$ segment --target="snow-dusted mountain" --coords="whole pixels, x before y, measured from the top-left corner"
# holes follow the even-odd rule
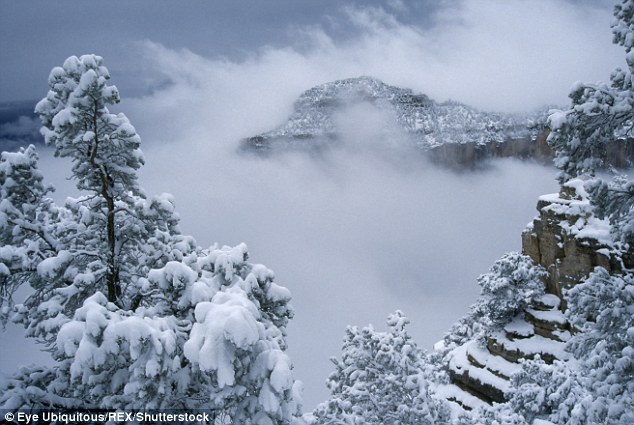
[[[312,88],[304,92],[295,103],[295,110],[286,123],[272,130],[242,141],[242,149],[264,152],[277,148],[319,148],[336,142],[340,131],[337,124],[337,116],[348,108],[358,104],[370,104],[394,118],[397,128],[407,135],[416,146],[424,150],[447,144],[470,144],[483,145],[521,139],[534,139],[544,128],[547,110],[530,114],[513,114],[482,112],[472,107],[453,101],[439,103],[425,95],[416,93],[409,89],[388,85],[377,79],[369,77],[357,77],[326,83]]]

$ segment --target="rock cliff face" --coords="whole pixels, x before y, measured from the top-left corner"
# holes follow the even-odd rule
[[[583,188],[568,185],[563,187],[559,194],[540,196],[537,207],[539,215],[522,234],[523,253],[531,257],[535,263],[542,265],[550,273],[546,283],[547,291],[563,299],[562,289],[570,287],[586,276],[597,266],[601,266],[611,273],[620,273],[626,268],[630,268],[634,265],[632,256],[627,253],[616,254],[612,246],[609,233],[609,225],[606,220],[599,220],[590,213],[588,202],[582,192]]]
[[[424,153],[435,163],[454,169],[474,169],[486,161],[495,158],[506,158],[531,159],[548,165],[554,157],[554,153],[546,141],[549,133],[548,129],[544,129],[533,138],[528,137],[513,139],[507,139],[501,142],[494,142],[483,144],[473,142],[444,144],[432,147]],[[634,156],[630,157],[634,160]]]
[[[489,404],[505,402],[511,388],[510,377],[521,368],[519,363],[521,359],[531,359],[538,355],[547,362],[551,362],[555,359],[564,359],[568,356],[564,349],[565,342],[570,338],[570,327],[562,311],[560,298],[552,294],[546,294],[520,314],[501,331],[487,334],[484,348],[479,341],[473,340],[453,350],[450,355],[448,370],[451,383],[448,387],[440,390],[452,395],[447,399],[468,410]]]
[[[522,234],[523,253],[549,272],[544,282],[546,294],[522,312],[500,332],[492,332],[487,335],[485,348],[477,341],[471,341],[451,351],[448,369],[452,387],[449,399],[468,410],[486,404],[505,402],[510,385],[510,376],[520,368],[519,359],[529,359],[538,355],[548,363],[558,359],[566,360],[569,355],[564,349],[565,343],[571,336],[572,329],[563,312],[566,306],[563,290],[577,284],[597,266],[603,267],[610,273],[620,274],[625,270],[634,267],[634,253],[617,251],[610,237],[610,227],[607,220],[601,220],[592,214],[589,202],[580,180],[573,180],[565,185],[559,193],[540,197],[537,205],[538,215]]]

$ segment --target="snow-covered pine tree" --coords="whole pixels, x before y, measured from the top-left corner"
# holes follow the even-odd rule
[[[529,423],[533,423],[536,419],[551,420],[556,424],[581,425],[588,423],[584,420],[583,401],[588,399],[588,394],[580,382],[581,372],[574,364],[566,361],[556,360],[549,364],[538,358],[523,361],[521,370],[513,376],[511,380],[513,389],[509,402],[503,406],[496,406],[494,414],[503,417],[511,412],[521,415]]]
[[[524,361],[521,372],[512,377],[514,391],[509,403],[510,410],[521,413],[529,423],[536,419],[544,419],[561,425],[614,425],[634,422],[634,279],[631,274],[611,275],[603,268],[597,267],[585,280],[565,293],[568,304],[567,316],[576,331],[565,347],[574,356],[572,360],[554,362],[548,365],[539,359]]]
[[[488,272],[478,277],[477,282],[481,289],[480,296],[472,307],[473,314],[481,319],[484,325],[491,330],[499,330],[544,293],[544,286],[542,280],[545,276],[546,272],[541,266],[535,265],[529,257],[516,252],[511,252],[504,255],[494,263]]]
[[[556,152],[555,163],[560,170],[559,179],[561,183],[584,174],[593,174],[595,170],[605,164],[606,144],[621,139],[634,138],[634,0],[623,0],[615,6],[614,14],[616,19],[612,25],[615,43],[625,47],[627,69],[617,69],[612,73],[609,84],[602,83],[596,84],[576,83],[568,96],[572,99],[572,105],[568,110],[555,112],[548,117],[551,133],[548,140]]]
[[[97,234],[101,238],[89,242],[89,254],[104,263],[103,269],[98,272],[97,280],[106,285],[108,301],[118,303],[122,301],[122,281],[128,281],[133,274],[126,270],[130,260],[124,257],[130,252],[138,250],[139,239],[133,237],[127,238],[125,225],[133,214],[131,210],[138,196],[142,196],[137,180],[137,170],[143,165],[143,158],[140,148],[140,139],[125,115],[109,113],[108,106],[119,102],[119,93],[115,86],[106,84],[110,77],[101,57],[86,54],[80,58],[70,56],[62,66],[52,69],[48,81],[50,89],[46,97],[39,102],[35,109],[43,122],[42,132],[46,143],[54,147],[56,156],[71,158],[72,164],[72,178],[76,181],[78,189],[90,192],[85,198],[76,201],[75,205],[85,206],[85,213],[91,216],[87,220],[87,234]]]
[[[470,308],[470,312],[456,323],[452,327],[443,340],[444,350],[448,351],[473,339],[482,340],[486,333],[491,333],[501,329],[534,301],[544,294],[544,286],[542,280],[547,272],[541,266],[535,265],[529,257],[516,252],[511,252],[504,255],[494,263],[488,272],[478,277],[477,282],[481,289],[480,295],[476,301]]]
[[[611,233],[615,243],[623,249],[627,250],[627,246],[634,247],[634,181],[628,180],[627,176],[623,175],[617,175],[609,182],[599,178],[590,179],[586,181],[584,186],[590,197],[591,202],[594,207],[594,213],[601,218],[608,218],[611,225]]]
[[[602,131],[608,133],[600,137],[604,137],[603,142],[617,139],[634,138],[634,0],[624,0],[615,6],[615,20],[612,26],[614,38],[614,42],[624,47],[626,52],[626,62],[629,67],[625,70],[617,69],[611,75],[611,86],[604,96],[611,95],[610,104],[599,114],[585,107],[578,114],[581,119],[573,124],[579,133],[590,131],[588,122],[597,119],[593,116],[598,115],[603,120]],[[617,242],[634,245],[634,183],[625,176],[616,176],[610,183],[596,177],[587,183],[587,189],[596,208],[596,213],[601,217],[608,217],[613,227],[613,233]],[[597,94],[587,98],[587,103],[598,104]],[[580,150],[586,145],[588,141],[582,139]],[[596,140],[602,140],[597,137],[589,139],[591,143]]]
[[[580,331],[569,341],[568,348],[580,362],[579,376],[582,386],[591,396],[577,402],[584,415],[578,423],[597,424],[613,424],[634,423],[634,276],[630,273],[621,276],[608,274],[605,269],[597,267],[586,280],[568,291],[569,308],[567,314],[572,325]]]
[[[28,235],[28,240],[3,240],[6,252],[24,251],[26,242],[30,243],[28,262],[23,261],[21,270],[16,269],[5,287],[20,278],[30,284],[34,292],[21,306],[16,320],[25,324],[28,334],[50,345],[64,321],[59,314],[69,319],[86,299],[99,290],[107,295],[108,300],[124,308],[133,309],[143,302],[138,280],[152,268],[161,267],[174,258],[172,244],[181,242],[173,203],[168,195],[147,199],[138,185],[136,172],[143,163],[139,137],[125,116],[111,114],[105,106],[119,101],[117,87],[106,85],[109,75],[100,56],[86,55],[79,58],[70,56],[62,66],[54,68],[49,77],[50,91],[35,107],[42,120],[46,144],[54,146],[56,155],[71,158],[73,164],[71,177],[76,181],[78,189],[89,193],[77,199],[68,198],[64,207],[57,207],[46,195],[47,189],[41,187],[41,176],[36,167],[35,149],[30,147],[22,153],[8,154],[4,162],[7,172],[4,185],[7,201],[2,226],[6,232],[16,235]],[[19,210],[31,211],[19,220],[15,216]],[[20,208],[9,209],[9,203]]]
[[[56,155],[72,159],[72,175],[79,189],[89,193],[58,207],[46,195],[49,189],[43,185],[34,147],[15,153],[3,153],[0,162],[0,237],[0,276],[3,316],[26,326],[27,335],[44,344],[57,363],[51,367],[26,367],[1,385],[0,406],[7,409],[62,408],[162,409],[166,408],[209,409],[220,423],[261,424],[289,424],[299,416],[299,383],[293,379],[291,362],[286,353],[286,324],[292,316],[289,291],[273,283],[274,275],[266,267],[249,263],[246,246],[201,249],[192,238],[180,233],[172,199],[168,194],[148,199],[138,185],[136,172],[143,163],[139,137],[123,114],[112,115],[105,106],[119,101],[117,88],[105,84],[110,75],[97,55],[68,58],[62,67],[54,68],[49,78],[50,92],[35,108],[41,116],[46,143],[54,146]],[[24,302],[14,306],[12,296],[22,284],[31,287]]]
[[[32,145],[25,149],[21,148],[18,152],[2,152],[0,159],[0,235],[3,247],[0,251],[0,318],[5,324],[11,309],[13,294],[21,284],[33,274],[38,263],[56,249],[57,241],[50,233],[49,221],[57,214],[55,207],[45,196],[53,189],[43,184],[43,177],[37,166],[38,157],[35,149]]]
[[[347,327],[342,350],[341,360],[332,359],[336,369],[328,378],[328,386],[331,392],[331,399],[319,405],[313,413],[316,424],[346,424],[350,425],[373,424],[387,424],[402,425],[447,423],[449,416],[448,408],[440,401],[431,397],[427,380],[429,373],[423,361],[422,353],[404,328],[410,322],[399,310],[387,318],[388,332],[376,332],[371,325],[363,328]]]

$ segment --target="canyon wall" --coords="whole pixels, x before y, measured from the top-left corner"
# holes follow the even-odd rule
[[[634,253],[631,249],[625,252],[612,241],[609,222],[593,215],[581,180],[574,180],[565,184],[559,193],[541,196],[537,204],[538,216],[530,223],[522,234],[522,253],[547,270],[547,275],[543,281],[546,293],[518,315],[500,331],[488,331],[484,341],[472,340],[452,351],[449,356],[448,371],[452,388],[447,393],[452,395],[446,398],[467,410],[489,404],[505,402],[510,388],[510,376],[520,369],[520,359],[530,359],[537,356],[549,363],[557,359],[563,360],[569,356],[564,346],[574,332],[564,313],[566,307],[565,290],[579,283],[598,266],[605,268],[610,274],[621,274],[634,267]]]

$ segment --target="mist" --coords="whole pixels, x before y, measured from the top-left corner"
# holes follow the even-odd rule
[[[387,314],[401,308],[412,321],[410,330],[416,341],[427,350],[464,314],[480,292],[475,279],[505,252],[520,249],[520,233],[536,213],[537,196],[557,191],[554,168],[511,160],[493,162],[480,171],[458,173],[429,163],[395,127],[395,117],[364,104],[347,108],[336,120],[340,136],[339,146],[316,157],[300,152],[280,154],[265,158],[237,153],[238,141],[283,122],[290,113],[294,97],[288,87],[269,85],[275,74],[261,73],[260,62],[249,73],[242,69],[244,80],[230,87],[201,72],[201,77],[179,79],[175,84],[146,98],[126,100],[126,114],[141,118],[137,128],[148,142],[144,149],[147,164],[142,171],[142,183],[148,193],[168,192],[174,193],[184,232],[194,235],[200,245],[248,243],[252,262],[264,264],[276,272],[277,282],[291,289],[296,315],[289,326],[289,351],[295,365],[297,378],[304,381],[306,411],[329,396],[324,383],[332,368],[329,358],[338,355],[346,325],[383,327]],[[218,75],[222,70],[210,67]]]
[[[249,247],[250,261],[264,264],[276,272],[276,282],[292,290],[295,315],[288,328],[289,353],[294,363],[296,376],[305,383],[305,410],[309,410],[329,396],[324,382],[333,368],[328,358],[339,354],[346,325],[383,327],[388,314],[400,308],[411,320],[410,332],[421,347],[430,349],[475,300],[479,292],[475,279],[505,252],[520,249],[520,233],[535,214],[537,196],[557,190],[554,168],[515,160],[492,161],[483,170],[457,172],[429,163],[404,134],[399,138],[394,117],[364,103],[344,110],[336,119],[340,136],[340,145],[317,156],[300,151],[263,158],[238,152],[237,147],[245,128],[202,120],[199,127],[189,125],[190,116],[201,113],[185,108],[173,111],[169,120],[153,110],[161,104],[162,94],[152,98],[128,100],[130,115],[145,111],[147,121],[135,126],[141,135],[152,132],[155,138],[144,145],[146,164],[141,171],[141,184],[149,195],[168,191],[174,195],[183,233],[194,235],[200,245],[234,245],[245,241]],[[58,189],[53,195],[59,203],[67,196],[76,194],[69,177],[69,163],[51,155],[50,149],[40,149],[41,167],[48,181]],[[2,339],[17,341],[3,348],[3,370],[7,373],[24,361],[46,362],[46,354],[34,355],[32,345],[25,346],[18,329],[12,328]],[[242,122],[245,127],[257,125],[238,109],[228,123]]]
[[[237,153],[239,141],[282,124],[292,112],[293,102],[306,88],[335,79],[369,74],[391,84],[412,88],[437,100],[454,99],[487,110],[523,111],[549,103],[565,104],[569,86],[576,80],[604,80],[623,55],[610,45],[610,11],[588,5],[542,0],[535,2],[468,2],[439,14],[435,24],[424,29],[402,23],[381,8],[349,9],[345,23],[356,28],[356,35],[340,42],[322,28],[295,29],[298,42],[287,48],[262,47],[242,60],[200,56],[187,49],[173,49],[149,40],[134,43],[135,62],[129,65],[149,89],[142,97],[125,97],[116,109],[126,113],[142,138],[146,164],[139,177],[148,195],[165,192],[174,194],[183,232],[194,236],[201,246],[248,244],[252,262],[264,264],[276,272],[276,282],[291,289],[296,314],[288,329],[289,350],[297,378],[305,383],[305,411],[328,397],[324,381],[333,369],[328,357],[338,355],[346,326],[372,324],[381,329],[388,314],[400,308],[411,320],[410,332],[421,346],[428,349],[464,314],[480,292],[475,279],[505,252],[521,249],[520,233],[535,214],[538,195],[557,191],[554,168],[515,160],[494,161],[481,171],[454,172],[429,163],[394,127],[394,118],[364,104],[349,108],[337,118],[341,145],[317,157],[294,152],[263,158]],[[56,200],[74,194],[68,166],[45,149],[40,151],[45,178],[57,187]],[[18,347],[19,335],[14,328],[3,335],[2,369],[8,373],[25,360],[41,361]]]
[[[306,407],[310,408],[327,397],[324,381],[333,369],[328,357],[338,355],[345,326],[371,324],[381,329],[387,315],[397,309],[403,310],[412,320],[411,333],[422,347],[430,348],[467,309],[480,292],[475,279],[505,252],[520,249],[520,233],[534,215],[537,195],[557,191],[553,168],[510,160],[494,162],[484,171],[456,173],[428,163],[422,155],[403,146],[381,145],[383,133],[373,133],[365,127],[363,137],[369,148],[363,151],[356,133],[344,134],[343,146],[317,158],[297,153],[264,159],[204,149],[181,150],[175,159],[172,149],[150,149],[144,176],[145,186],[150,193],[165,190],[174,193],[183,219],[183,230],[194,234],[203,246],[215,242],[232,245],[242,242],[248,243],[252,261],[265,264],[276,272],[277,282],[291,289],[296,315],[289,327],[289,347],[298,378],[304,381]],[[355,113],[342,119],[350,125]],[[365,121],[357,121],[357,128],[364,128]]]

